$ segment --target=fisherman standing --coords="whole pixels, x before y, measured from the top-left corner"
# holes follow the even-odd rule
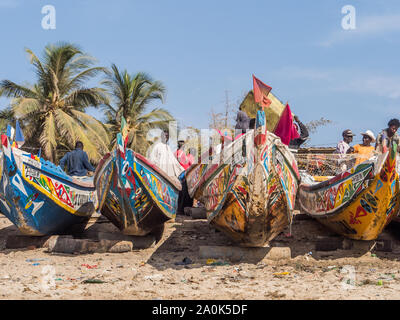
[[[338,169],[337,167],[336,174],[337,174],[341,173],[347,170],[348,166],[350,166],[349,162],[346,158],[346,154],[350,153],[354,150],[353,149],[350,145],[350,144],[353,140],[353,136],[355,136],[350,129],[345,129],[342,134],[343,140],[338,143],[336,149],[334,153],[335,153],[339,154],[338,165]]]
[[[399,130],[400,125],[400,121],[397,119],[391,119],[388,123],[388,128],[385,129],[381,131],[378,135],[376,140],[376,144],[375,148],[377,152],[382,153],[386,152],[389,147],[394,143],[396,143],[398,147],[397,151],[399,152],[400,138],[400,137],[397,133],[398,128]]]
[[[64,155],[59,164],[63,171],[66,164],[67,166],[67,171],[68,175],[79,178],[84,177],[88,175],[91,176],[95,170],[88,160],[88,155],[83,149],[83,144],[81,141],[77,141],[75,145],[75,150],[71,151]]]
[[[152,146],[148,149],[147,154],[147,159],[164,171],[168,176],[178,178],[184,169],[181,165],[177,160],[168,143],[169,137],[168,131],[164,131],[161,137],[156,137],[154,142]]]
[[[344,130],[342,134],[343,140],[338,143],[336,148],[335,153],[341,154],[342,155],[346,155],[344,154],[348,153],[352,152],[352,149],[350,149],[350,144],[353,140],[354,135],[355,136],[350,129],[346,129],[348,130]]]
[[[188,192],[188,188],[186,180],[186,171],[183,171],[179,177],[182,186],[182,190],[179,192],[177,214],[185,214],[184,209],[187,207],[193,207],[193,200],[190,196]],[[193,156],[189,153],[187,156],[184,150],[185,140],[178,140],[178,148],[175,154],[176,157],[181,166],[186,170],[193,164],[194,160]]]
[[[250,125],[250,119],[246,113],[242,109],[242,107],[239,107],[239,110],[237,114],[236,120],[236,124],[235,129],[238,130],[242,130],[242,133],[244,133],[249,129]]]
[[[302,144],[308,139],[309,135],[309,133],[307,127],[301,122],[297,116],[298,115],[294,115],[294,120],[295,120],[297,124],[294,124],[300,136],[299,138],[293,139],[291,140],[289,144],[289,148],[294,149],[299,149]]]
[[[358,155],[356,159],[355,165],[357,165],[367,160],[372,156],[374,152],[374,147],[370,144],[374,142],[375,142],[375,137],[372,131],[370,130],[365,130],[367,131],[360,134],[363,136],[363,142],[364,143],[355,145],[353,148],[350,148],[354,154],[358,154]]]

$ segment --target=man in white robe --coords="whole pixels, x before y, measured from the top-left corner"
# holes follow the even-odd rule
[[[184,171],[184,169],[177,160],[175,156],[170,147],[166,144],[160,141],[160,138],[156,138],[154,143],[149,149],[147,153],[147,159],[156,165],[166,173],[170,176],[174,176],[174,177],[178,178],[180,174]]]

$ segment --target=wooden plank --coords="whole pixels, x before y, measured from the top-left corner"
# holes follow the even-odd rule
[[[5,248],[8,249],[20,249],[30,247],[40,248],[43,247],[46,242],[50,237],[51,236],[39,237],[35,236],[17,235],[9,235],[6,239],[5,244]]]
[[[294,215],[294,221],[312,220],[314,219],[310,216],[304,213],[299,213]]]
[[[150,248],[155,246],[156,240],[154,236],[153,235],[141,236],[133,236],[125,235],[121,233],[116,233],[98,232],[98,240],[122,241],[127,241],[132,243],[133,249],[145,249]]]
[[[191,208],[190,213],[192,219],[207,219],[207,213],[205,208],[201,207],[197,208]]]
[[[394,244],[392,240],[386,237],[381,239],[365,241],[366,240],[354,240],[346,238],[340,237],[320,237],[320,235],[315,243],[315,251],[334,251],[339,249],[357,251],[371,251],[392,252]]]
[[[344,248],[343,247],[343,238],[339,237],[322,237],[318,236],[316,241],[315,244],[315,250],[318,251],[333,251]]]
[[[155,239],[153,236],[141,237],[125,236],[121,234],[115,234],[99,233],[99,239],[77,239],[70,236],[53,236],[48,240],[47,245],[49,252],[58,253],[74,254],[99,253],[111,252],[114,253],[128,252],[134,249],[142,249],[152,247],[155,243]]]
[[[378,239],[376,242],[376,251],[387,252],[392,252],[393,250],[393,241],[390,239]]]
[[[265,259],[274,261],[291,259],[291,251],[289,247],[275,247],[271,248],[267,247],[255,248],[248,248],[229,246],[199,246],[199,254],[200,258],[205,259],[218,259],[229,260],[233,262],[240,261],[261,261]]]
[[[133,247],[133,243],[130,241],[121,241],[111,246],[108,250],[108,252],[113,253],[121,253],[128,252],[132,251]]]

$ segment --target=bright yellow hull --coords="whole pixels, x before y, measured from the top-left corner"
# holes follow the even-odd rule
[[[225,148],[219,164],[201,164],[188,171],[186,178],[189,194],[193,195],[205,205],[209,223],[226,234],[235,241],[246,246],[262,246],[284,230],[287,225],[291,223],[292,219],[299,178],[296,161],[293,155],[277,136],[267,131],[265,126],[260,126],[254,131],[249,132]]]
[[[299,189],[299,200],[301,209],[315,218],[330,229],[339,234],[355,240],[372,240],[377,238],[384,228],[393,218],[399,210],[400,202],[399,176],[396,169],[396,152],[390,151],[381,167],[377,170],[377,163],[375,166],[363,164],[359,167],[352,168],[347,175],[343,174],[344,178],[336,177],[328,181],[312,186],[301,185]]]

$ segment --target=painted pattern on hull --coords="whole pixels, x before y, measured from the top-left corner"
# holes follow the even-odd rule
[[[306,212],[334,231],[351,239],[364,240],[372,240],[377,238],[384,228],[398,212],[400,203],[399,175],[395,167],[397,152],[391,150],[388,154],[382,155],[374,162],[368,161],[329,181],[312,186],[300,185],[299,198],[301,208]],[[383,165],[379,166],[382,161]]]
[[[31,184],[33,186],[39,191],[43,193],[63,208],[72,213],[76,212],[81,206],[89,202],[96,203],[97,201],[96,193],[92,187],[93,191],[80,190],[70,185],[66,184],[55,178],[44,174],[36,169],[24,164],[22,172],[24,180]]]
[[[265,129],[265,125],[261,125],[247,133],[239,140],[235,141],[227,147],[235,150],[230,161],[225,161],[217,167],[204,164],[198,164],[194,171],[189,170],[187,181],[188,187],[199,200],[205,204],[209,223],[224,232],[235,241],[248,246],[262,246],[281,232],[291,222],[299,178],[295,159],[287,147],[281,143],[280,139]],[[265,114],[261,111],[258,116],[265,119]],[[245,141],[247,150],[242,145]]]
[[[12,147],[6,136],[2,136],[2,146],[3,154],[1,179],[0,184],[0,209],[19,229],[22,233],[30,235],[44,235],[62,232],[75,224],[87,221],[97,206],[97,198],[94,186],[83,186],[75,183],[73,179],[61,171],[54,165],[38,157]]]
[[[160,169],[153,168],[147,160],[139,155],[134,153],[131,149],[126,149],[122,146],[118,146],[112,154],[107,155],[100,163],[95,175],[95,182],[100,202],[100,210],[106,216],[119,228],[126,234],[137,235],[146,235],[155,228],[171,218],[175,217],[178,203],[179,188],[168,181],[161,173]]]

